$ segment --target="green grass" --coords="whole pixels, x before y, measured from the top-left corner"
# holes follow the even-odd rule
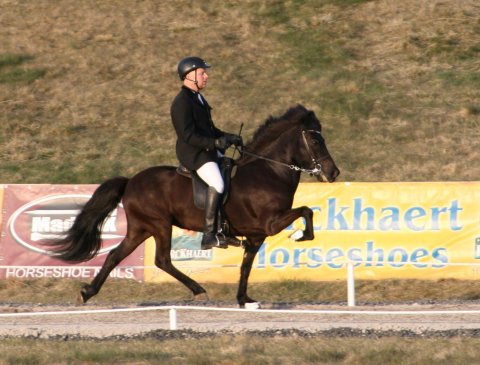
[[[20,67],[19,66],[33,59],[33,56],[28,55],[0,54],[0,84],[18,84],[20,83],[29,84],[38,79],[44,77],[47,71],[44,69],[31,69]]]
[[[392,279],[379,281],[369,280],[361,280],[356,282],[356,299],[358,303],[398,303],[426,301],[479,300],[480,284],[476,281],[446,279],[438,280],[398,280]],[[261,283],[250,283],[249,288],[249,296],[264,303],[303,303],[307,302],[326,303],[345,303],[347,299],[347,287],[345,282],[334,281],[330,282],[319,282],[292,280],[284,280]],[[77,280],[69,279],[5,279],[0,281],[0,303],[21,304],[75,304],[78,293],[83,284]],[[100,293],[91,299],[92,304],[109,305],[115,305],[164,302],[169,301],[189,301],[193,299],[191,292],[179,283],[141,283],[133,280],[119,279],[109,279],[103,287]],[[214,301],[236,304],[236,299],[237,284],[230,284],[203,283],[210,299]]]
[[[13,69],[13,70],[5,72],[0,73],[0,83],[31,83],[37,79],[42,77],[46,74],[46,70],[40,69],[35,69],[31,70],[27,69]]]
[[[480,85],[480,74],[477,72],[471,71],[473,72],[463,72],[456,70],[451,70],[447,71],[443,71],[438,73],[438,77],[442,82],[443,86],[447,89],[454,89],[460,87],[472,88],[476,86]]]
[[[25,62],[26,61],[30,60],[34,57],[28,55],[8,54],[4,54],[0,55],[0,69],[3,68],[10,66],[17,66]]]
[[[188,338],[174,340],[164,339],[83,341],[78,340],[58,341],[35,339],[28,340],[10,339],[2,339],[0,346],[2,353],[0,365],[26,364],[30,365],[57,364],[173,364],[210,364],[214,363],[227,364],[280,364],[284,365],[299,364],[361,364],[366,365],[389,364],[475,364],[480,355],[479,340],[470,338],[418,338],[414,339],[389,337],[375,338],[333,338],[320,335],[308,338],[284,337],[279,336],[269,337],[240,334],[238,335],[221,335],[196,339]]]

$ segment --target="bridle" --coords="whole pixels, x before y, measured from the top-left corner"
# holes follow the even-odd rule
[[[302,130],[302,138],[313,165],[312,169],[303,168],[294,164],[288,164],[284,162],[279,161],[247,151],[243,148],[241,148],[240,153],[259,159],[278,164],[291,169],[297,171],[310,174],[312,176],[319,176],[322,172],[322,167],[321,162],[325,160],[331,156],[328,154],[323,156],[317,159],[312,152],[307,140],[306,135],[308,133],[316,133],[321,135],[320,131],[312,130]]]

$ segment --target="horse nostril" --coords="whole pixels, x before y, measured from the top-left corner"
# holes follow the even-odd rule
[[[339,169],[335,167],[329,179],[327,180],[330,182],[334,182],[340,173]]]

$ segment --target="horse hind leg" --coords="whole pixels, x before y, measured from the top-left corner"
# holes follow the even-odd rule
[[[171,246],[171,226],[167,227],[162,227],[154,236],[156,244],[155,265],[159,268],[179,281],[187,287],[193,293],[195,300],[208,300],[206,290],[195,281],[180,271],[172,264],[170,252]]]
[[[110,273],[122,260],[128,256],[144,241],[152,235],[144,232],[133,235],[128,234],[120,244],[114,249],[110,251],[102,267],[91,283],[84,286],[80,293],[80,296],[76,302],[80,304],[85,303],[92,297],[98,293],[108,277]]]

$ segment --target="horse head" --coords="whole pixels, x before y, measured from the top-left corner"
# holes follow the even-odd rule
[[[298,172],[305,172],[317,177],[318,181],[333,182],[340,173],[333,160],[327,148],[322,134],[320,122],[312,111],[308,110],[300,104],[291,108],[281,117],[270,117],[257,130],[252,139],[242,151],[244,155],[238,165],[243,165],[256,160],[267,160],[271,167],[285,171],[285,167]]]
[[[299,142],[299,153],[295,158],[295,162],[302,167],[307,166],[308,171],[320,181],[329,182],[334,182],[340,172],[329,152],[322,134],[322,129],[321,124],[313,111],[308,110],[299,104],[296,108],[300,112],[299,125],[297,131]]]

